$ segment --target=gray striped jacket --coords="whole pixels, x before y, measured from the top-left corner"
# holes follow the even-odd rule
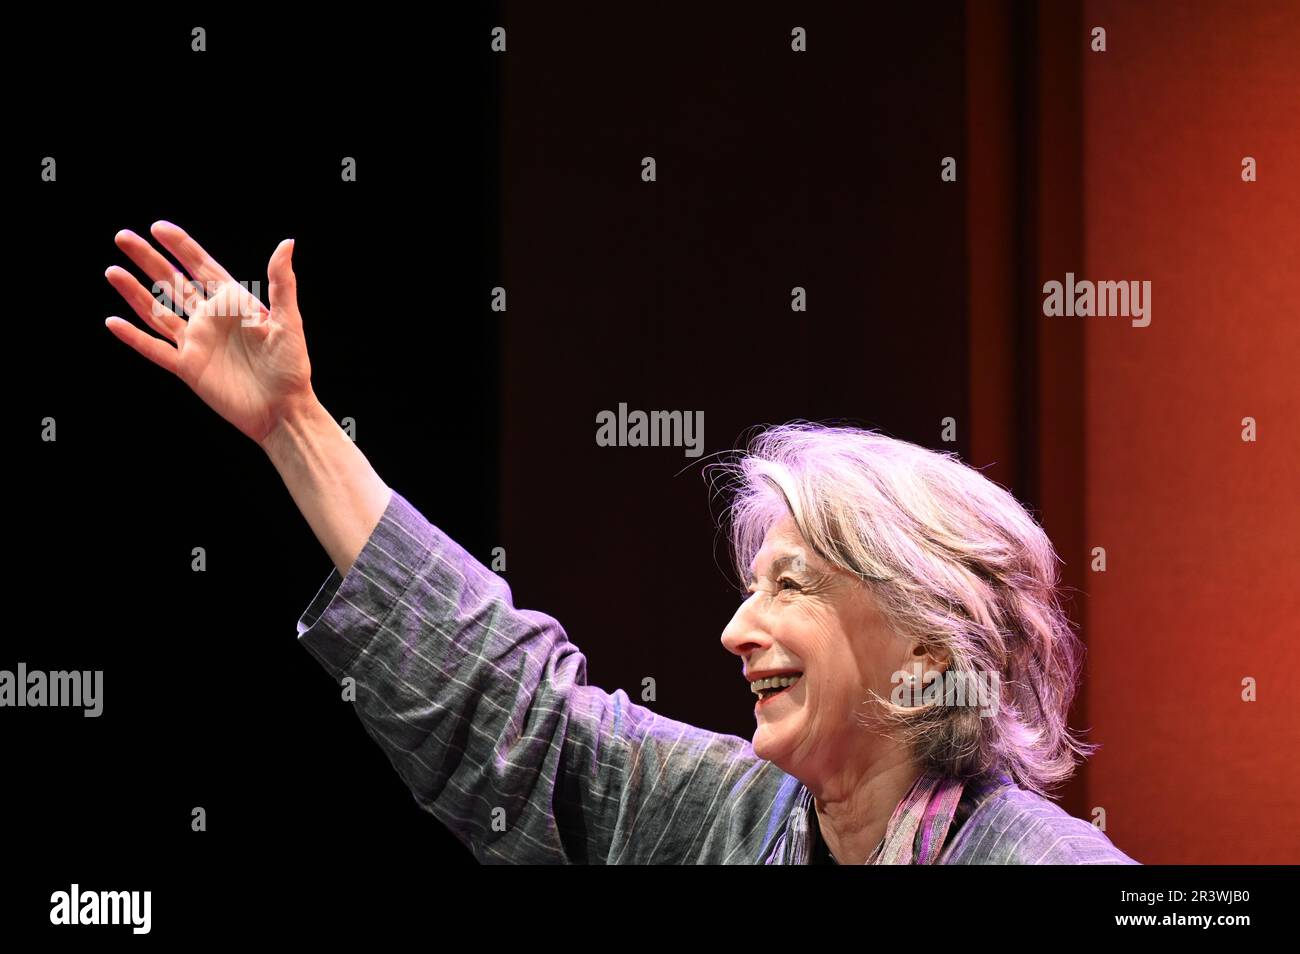
[[[811,794],[798,780],[755,756],[749,741],[674,721],[633,703],[623,689],[610,693],[586,684],[586,660],[556,620],[542,613],[514,608],[509,587],[395,492],[382,518],[346,577],[333,570],[298,622],[299,642],[339,682],[355,679],[355,709],[369,735],[382,748],[420,806],[449,828],[481,862],[633,864],[653,863],[808,864],[817,839]],[[1114,847],[1098,829],[999,776],[969,784],[939,863],[1078,864],[1136,863]]]

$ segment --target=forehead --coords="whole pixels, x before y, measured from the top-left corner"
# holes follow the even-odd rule
[[[763,573],[776,573],[786,569],[802,569],[816,561],[816,556],[797,529],[792,517],[787,515],[769,528],[761,547],[755,555],[750,567],[751,579]]]

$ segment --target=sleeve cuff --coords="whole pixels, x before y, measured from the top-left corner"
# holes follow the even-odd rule
[[[415,507],[393,489],[388,506],[345,577],[334,568],[297,622],[298,642],[339,682],[361,654],[380,633],[397,603],[435,552],[436,531]]]

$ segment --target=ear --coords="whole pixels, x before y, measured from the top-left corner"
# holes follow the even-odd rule
[[[946,671],[950,663],[950,656],[941,649],[930,647],[918,642],[912,644],[909,661],[914,666],[920,664],[923,674],[933,671],[942,673]]]

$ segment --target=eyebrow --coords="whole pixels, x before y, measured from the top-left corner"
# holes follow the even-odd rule
[[[802,554],[796,553],[786,553],[774,559],[769,570],[769,574],[776,575],[795,564],[804,562]],[[753,569],[751,568],[748,582],[752,584],[757,582],[758,578]]]

